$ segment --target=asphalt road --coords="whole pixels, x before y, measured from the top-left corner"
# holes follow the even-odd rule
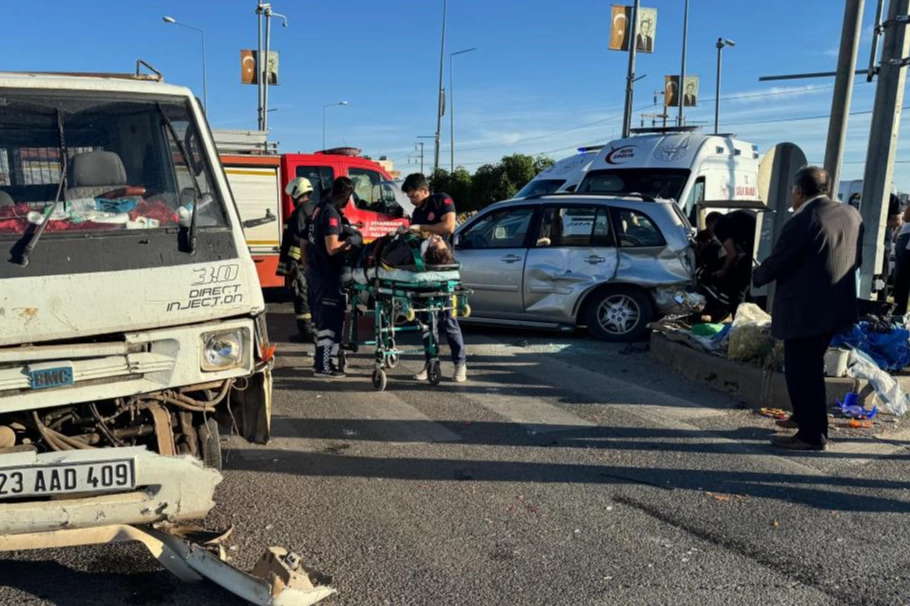
[[[695,604],[907,604],[910,600],[910,481],[906,480],[910,432],[887,422],[872,437],[840,429],[829,452],[780,455],[767,444],[774,425],[721,394],[683,379],[650,360],[646,344],[608,345],[574,335],[472,329],[468,330],[470,382],[458,385],[449,380],[452,364],[444,363],[445,380],[435,388],[408,378],[421,364],[412,356],[392,372],[387,392],[375,393],[370,385],[371,357],[363,352],[352,359],[351,377],[331,384],[311,379],[303,346],[281,344],[275,378],[274,442],[252,447],[232,438],[226,445],[226,470],[208,526],[234,524],[229,553],[235,563],[249,569],[267,545],[285,545],[303,555],[306,563],[329,576],[338,594],[322,603],[330,605],[440,604],[529,605]],[[0,604],[156,604],[233,605],[241,602],[211,584],[181,585],[137,545],[123,545],[0,555]],[[273,305],[271,334],[279,340],[293,327],[289,307]]]

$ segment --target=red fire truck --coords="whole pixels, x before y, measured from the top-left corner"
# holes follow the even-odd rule
[[[337,176],[347,176],[354,182],[355,192],[343,210],[345,217],[361,229],[367,242],[392,231],[400,225],[407,225],[413,207],[387,171],[376,162],[360,156],[360,150],[352,148],[339,148],[308,154],[279,154],[275,145],[267,142],[264,134],[258,131],[213,131],[223,166],[243,223],[246,240],[256,264],[262,288],[284,287],[284,278],[276,274],[284,224],[293,210],[293,203],[283,191],[287,183],[297,177],[307,177],[314,186],[313,200],[318,202]]]

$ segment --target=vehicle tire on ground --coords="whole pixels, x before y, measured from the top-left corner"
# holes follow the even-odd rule
[[[222,452],[220,440],[220,430],[217,421],[213,418],[209,418],[197,429],[200,445],[200,453],[205,466],[221,471],[222,469]]]
[[[637,287],[619,286],[605,289],[593,294],[587,305],[585,319],[589,334],[597,339],[610,342],[630,342],[642,339],[647,332],[649,323],[654,319],[654,307],[648,295]]]

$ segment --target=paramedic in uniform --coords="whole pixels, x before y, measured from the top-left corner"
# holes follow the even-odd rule
[[[413,173],[405,179],[402,189],[415,207],[411,220],[411,230],[422,231],[441,236],[449,247],[451,245],[451,239],[456,227],[456,214],[454,202],[448,194],[440,193],[430,194],[427,178],[422,173]],[[438,312],[436,326],[444,325],[455,369],[453,377],[454,382],[466,381],[466,355],[463,337],[453,310]],[[428,376],[428,364],[414,377],[418,380],[426,380]],[[424,343],[426,349],[429,343],[429,328],[425,328]]]
[[[345,309],[345,301],[341,289],[341,279],[343,255],[358,245],[357,236],[343,240],[343,221],[340,211],[347,203],[354,190],[353,183],[348,177],[339,177],[334,182],[330,195],[316,208],[310,221],[308,253],[307,278],[311,291],[316,320],[316,350],[314,364],[314,377],[332,379],[344,377],[344,373],[332,365],[332,357],[338,353],[342,337]]]
[[[290,342],[311,343],[315,334],[305,272],[306,262],[306,248],[308,233],[308,222],[315,209],[315,205],[310,198],[314,188],[307,178],[299,177],[289,182],[285,190],[292,200],[295,208],[289,218],[283,235],[278,267],[276,273],[281,276],[290,277],[292,290],[295,316],[298,333],[289,338]]]

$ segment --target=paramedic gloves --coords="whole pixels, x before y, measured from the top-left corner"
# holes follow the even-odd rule
[[[363,244],[363,236],[358,232],[352,235],[348,238],[348,242],[350,243],[352,247],[361,247]]]

